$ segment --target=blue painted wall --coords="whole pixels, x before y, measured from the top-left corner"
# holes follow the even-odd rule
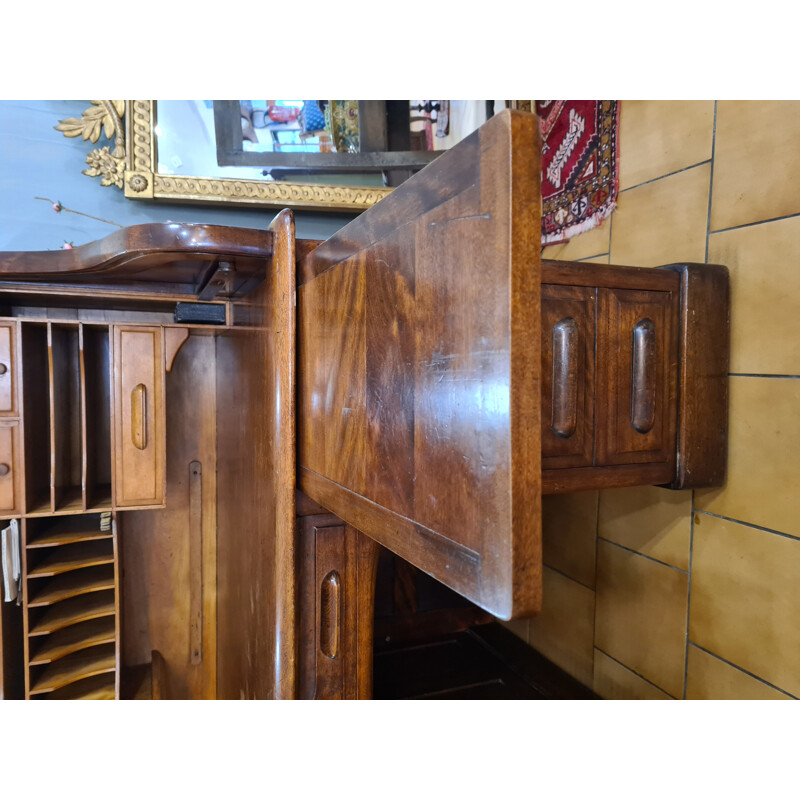
[[[224,205],[216,206],[177,205],[126,199],[119,188],[101,186],[101,179],[83,175],[86,155],[93,149],[106,143],[104,139],[95,145],[80,138],[67,138],[53,128],[60,120],[79,116],[89,105],[88,101],[36,101],[0,101],[0,250],[58,250],[66,240],[78,245],[103,237],[117,229],[113,226],[74,214],[54,212],[49,203],[34,199],[38,196],[61,202],[64,206],[126,226],[149,222],[200,222],[262,229],[268,226],[275,213],[268,209],[242,209]],[[352,219],[353,215],[295,212],[298,238],[326,239]]]

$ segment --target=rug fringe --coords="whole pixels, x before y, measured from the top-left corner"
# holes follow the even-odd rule
[[[617,204],[615,200],[610,203],[600,208],[591,216],[584,220],[568,227],[560,231],[549,234],[543,235],[542,240],[542,246],[547,246],[565,243],[572,237],[579,234],[593,229],[601,224],[615,209]]]

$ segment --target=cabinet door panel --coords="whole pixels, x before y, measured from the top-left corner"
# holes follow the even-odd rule
[[[553,285],[542,285],[542,469],[591,466],[593,462],[594,428],[594,395],[595,289],[590,287],[576,287]]]
[[[22,489],[20,465],[20,450],[19,423],[15,421],[4,422],[0,423],[0,515],[9,516],[14,516],[21,513],[21,503]]]
[[[115,389],[114,402],[115,486],[115,502],[117,507],[132,507],[162,505],[164,501],[165,428],[163,386],[163,329],[159,327],[114,326],[114,367]]]
[[[18,415],[16,392],[16,323],[11,322],[0,324],[0,416],[14,417]]]
[[[611,465],[674,461],[676,426],[677,352],[676,328],[677,296],[670,292],[606,289],[599,292],[598,318],[604,322],[598,331],[598,363],[596,456],[598,465]]]

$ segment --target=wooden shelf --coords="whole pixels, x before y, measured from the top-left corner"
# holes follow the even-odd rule
[[[41,561],[28,571],[28,578],[34,578],[47,577],[87,567],[103,564],[113,564],[114,560],[113,548],[109,541],[85,541],[53,548]]]
[[[112,490],[110,484],[95,487],[92,499],[87,501],[87,511],[95,512],[108,511],[112,511]]]
[[[49,634],[76,623],[105,616],[115,615],[115,600],[113,591],[102,591],[71,598],[48,608],[45,614],[34,624],[29,628],[29,636],[37,636]]]
[[[63,629],[43,639],[42,643],[31,657],[29,663],[32,666],[45,664],[62,658],[75,652],[97,645],[114,643],[116,639],[115,621],[114,617],[102,617],[73,625]]]
[[[29,599],[28,604],[30,608],[50,605],[76,596],[104,590],[113,590],[115,586],[114,570],[112,564],[107,564],[76,571],[69,572],[55,578],[48,582]]]
[[[77,681],[53,692],[33,695],[32,699],[45,700],[114,700],[116,696],[115,689],[115,674],[107,672]]]
[[[78,542],[112,538],[111,531],[99,531],[99,517],[95,516],[80,515],[56,520],[53,524],[42,530],[33,530],[29,527],[27,539],[27,548],[30,549],[75,543]]]
[[[85,650],[73,653],[53,662],[44,669],[31,688],[30,694],[47,693],[56,690],[81,679],[108,672],[113,672],[116,667],[116,659],[115,648],[113,644],[105,644]]]
[[[71,486],[63,489],[60,496],[56,501],[55,511],[64,514],[80,514],[83,510],[83,503],[82,490],[80,486]]]
[[[51,500],[49,492],[47,494],[41,493],[37,495],[28,503],[26,516],[48,516],[52,513],[51,506]]]

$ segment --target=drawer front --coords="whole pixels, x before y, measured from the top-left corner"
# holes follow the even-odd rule
[[[115,505],[119,507],[162,505],[164,501],[165,463],[165,418],[163,390],[164,373],[163,350],[163,329],[156,327],[114,326],[114,380]]]
[[[591,466],[593,461],[594,411],[595,289],[591,287],[562,286],[544,284],[542,288],[542,406],[541,425],[543,469]]]
[[[598,304],[598,341],[596,461],[598,465],[637,464],[669,461],[675,458],[677,375],[677,295],[669,292],[611,289],[599,291]]]
[[[16,333],[17,325],[11,321],[6,323],[0,323],[0,416],[15,417],[19,415],[17,408],[16,351]]]
[[[20,464],[20,450],[19,421],[0,421],[0,515],[7,516],[16,516],[21,514],[21,504],[22,490]]]

